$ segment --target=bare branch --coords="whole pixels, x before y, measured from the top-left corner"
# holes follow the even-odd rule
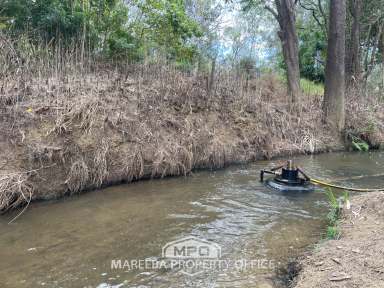
[[[327,32],[327,17],[322,6],[321,0],[318,0],[318,4],[319,10],[321,15],[324,20],[324,23],[325,29]]]
[[[277,20],[279,21],[279,17],[277,12],[271,7],[267,5],[265,5],[264,8],[272,14],[276,19]]]
[[[299,0],[299,5],[304,9],[308,11],[312,12],[312,16],[317,24],[322,29],[326,39],[327,39],[327,28],[325,15],[323,15],[322,10],[321,4],[321,0],[318,1],[318,9],[314,8],[313,7],[316,7],[316,4],[311,5],[312,7],[311,7],[307,6],[304,4]],[[316,10],[319,10],[322,18],[324,19],[324,23],[323,24],[316,12],[319,12]]]

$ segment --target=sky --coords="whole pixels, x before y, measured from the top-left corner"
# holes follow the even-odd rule
[[[219,41],[217,47],[219,47],[221,56],[224,58],[231,54],[234,43],[233,39],[225,32],[231,29],[237,31],[239,31],[240,37],[239,37],[242,48],[240,50],[239,55],[242,57],[253,57],[256,61],[256,66],[268,65],[275,57],[279,50],[279,47],[275,45],[276,31],[274,20],[266,14],[260,15],[255,11],[251,11],[248,17],[252,17],[253,23],[250,25],[244,18],[244,13],[241,9],[241,6],[237,4],[231,9],[227,9],[222,13],[221,22],[218,29]]]

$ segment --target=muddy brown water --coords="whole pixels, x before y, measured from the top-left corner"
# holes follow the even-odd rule
[[[195,172],[192,176],[140,182],[113,187],[53,202],[33,203],[25,213],[12,224],[7,223],[14,215],[7,215],[0,218],[0,287],[64,287],[142,287],[273,287],[276,283],[274,274],[277,267],[285,265],[290,258],[299,255],[323,238],[326,224],[324,219],[327,213],[326,198],[321,190],[305,194],[285,194],[268,189],[259,182],[259,170],[282,162],[277,160],[241,166],[234,166],[223,170]],[[296,157],[297,162],[311,175],[324,179],[362,175],[373,175],[384,171],[384,153],[377,152],[364,154],[352,153],[324,154],[316,156]],[[201,267],[192,271],[179,265],[158,267],[152,264],[162,261],[162,248],[166,243],[191,236],[217,243],[221,249],[221,259],[226,259],[226,265]],[[344,184],[368,187],[378,187],[384,184],[384,178],[376,177],[344,182]],[[131,265],[133,260],[145,260],[153,265]],[[121,267],[111,267],[112,261],[122,261]],[[181,271],[190,273],[200,271],[198,275],[187,275]]]

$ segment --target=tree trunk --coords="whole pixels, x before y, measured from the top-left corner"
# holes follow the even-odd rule
[[[296,102],[300,95],[300,79],[299,56],[299,48],[298,50],[299,43],[296,28],[295,5],[295,0],[276,0],[277,15],[277,19],[279,23],[280,29],[278,33],[280,39],[282,44],[282,48],[284,60],[286,65],[286,69],[288,89],[288,93],[290,98],[290,102],[292,103]]]
[[[347,63],[346,64],[346,80],[347,78],[346,84],[349,86],[354,86],[359,84],[361,75],[361,67],[360,62],[361,64],[360,43],[360,31],[361,27],[360,23],[361,11],[362,5],[361,0],[350,0],[351,4],[352,23],[350,39],[350,49],[346,59]]]
[[[211,68],[209,81],[208,86],[208,95],[211,96],[214,88],[215,82],[216,63],[216,56],[214,56],[214,58],[212,60],[212,66]]]
[[[383,32],[384,27],[383,25],[379,25],[377,29],[376,36],[374,40],[373,46],[371,50],[371,57],[369,62],[368,63],[368,58],[369,50],[367,50],[366,64],[364,65],[366,66],[364,78],[365,84],[367,83],[369,77],[373,70],[375,66],[376,59],[377,49],[380,48],[381,36]]]
[[[324,116],[326,121],[339,131],[343,130],[345,125],[345,35],[346,13],[346,0],[330,0],[330,14],[329,29],[328,42],[327,59],[325,75],[325,91],[323,104]]]
[[[382,59],[381,68],[383,72],[384,70],[384,33],[382,33],[382,38],[380,42],[380,48],[379,48],[381,52],[381,61]],[[381,88],[384,93],[384,73],[380,73],[382,74],[382,83]]]

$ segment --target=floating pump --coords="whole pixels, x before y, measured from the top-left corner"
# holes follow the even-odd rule
[[[274,175],[274,177],[270,178],[265,181],[266,185],[274,189],[284,192],[309,192],[314,190],[315,186],[311,184],[311,180],[299,167],[295,166],[292,160],[288,160],[286,164],[267,170],[265,169],[260,171],[260,181],[264,183],[264,175],[267,174]]]
[[[365,188],[347,187],[327,182],[326,181],[313,178],[311,178],[298,167],[294,165],[292,160],[288,160],[286,164],[270,169],[271,170],[264,169],[260,171],[260,181],[266,183],[266,185],[274,189],[284,192],[309,192],[314,191],[316,186],[331,188],[348,191],[359,192],[376,192],[380,191],[384,192],[384,188]],[[384,174],[377,174],[375,175],[363,175],[338,180],[346,180],[361,179],[367,177],[380,177],[384,176]],[[275,175],[275,176],[264,181],[265,174]]]

